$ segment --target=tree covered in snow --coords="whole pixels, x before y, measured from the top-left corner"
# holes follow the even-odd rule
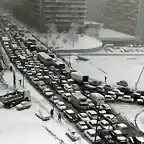
[[[79,38],[77,34],[79,27],[80,26],[76,23],[72,23],[68,33],[67,36],[73,43],[73,46],[75,42],[78,41],[78,37]]]

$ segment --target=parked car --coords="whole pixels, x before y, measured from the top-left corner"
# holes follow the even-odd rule
[[[93,144],[95,140],[95,130],[93,129],[89,129],[84,131],[84,134]],[[97,143],[101,141],[101,138],[98,136],[97,135],[96,140]]]
[[[67,109],[66,108],[66,107],[64,103],[65,102],[59,101],[56,105],[57,108],[62,111]]]
[[[106,92],[114,90],[113,89],[110,85],[106,85],[103,87]]]
[[[90,120],[90,119],[86,113],[80,113],[77,115],[78,117],[81,121],[85,121],[85,122]]]
[[[46,98],[50,98],[55,94],[51,91],[45,93]]]
[[[68,132],[67,130],[66,134],[72,141],[76,141],[80,139],[80,137],[76,132],[76,131],[72,129],[68,129]]]
[[[108,90],[107,95],[112,96],[112,98],[116,99],[116,95],[113,91],[109,91]]]
[[[128,87],[128,83],[126,81],[122,80],[118,82],[117,81],[117,85],[123,86],[124,87]]]
[[[132,144],[144,144],[144,138],[142,137],[129,137],[128,140],[129,143]]]
[[[43,121],[47,121],[50,120],[50,114],[49,116],[48,112],[40,110],[39,110],[35,112],[35,115]]]
[[[90,119],[95,120],[97,119],[97,112],[93,110],[90,110],[86,111],[86,113]]]
[[[122,96],[124,97],[118,97],[118,101],[119,100],[123,102],[127,102],[131,103],[135,101],[134,100],[131,96],[127,95]]]
[[[80,131],[84,132],[83,131],[88,129],[88,128],[85,122],[83,121],[81,121],[76,124],[76,125],[80,130]]]
[[[76,115],[74,111],[70,109],[68,109],[64,111],[65,116],[72,122],[76,122],[78,120]]]
[[[20,103],[21,104],[16,105],[16,109],[20,111],[21,110],[27,109],[31,107],[31,103],[27,101],[24,101]]]

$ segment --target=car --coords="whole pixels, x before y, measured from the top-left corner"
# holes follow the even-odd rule
[[[89,129],[84,131],[84,135],[93,143],[95,142],[95,130],[93,129]],[[97,143],[101,141],[101,139],[98,135],[96,138],[96,141]]]
[[[59,101],[56,105],[57,108],[62,111],[67,109],[66,108],[66,107],[64,103],[65,102]]]
[[[114,129],[124,131],[127,129],[127,125],[123,123],[118,123],[114,125]]]
[[[49,99],[52,103],[56,104],[60,101],[57,96],[53,96]]]
[[[72,141],[76,141],[80,139],[80,137],[76,132],[74,129],[68,129],[68,132],[67,130],[66,134]]]
[[[16,109],[20,111],[21,110],[27,109],[31,107],[31,103],[27,101],[24,101],[20,103],[21,104],[16,105]]]
[[[143,105],[144,103],[144,99],[142,98],[140,98],[136,100],[137,104]]]
[[[112,98],[116,99],[116,95],[113,91],[109,91],[108,90],[107,95],[112,96]]]
[[[69,121],[73,122],[77,122],[78,119],[74,111],[70,109],[68,109],[64,111],[65,116],[69,119]]]
[[[90,119],[86,113],[80,113],[77,115],[78,117],[81,121],[85,121],[85,122],[90,120]]]
[[[97,119],[97,112],[93,110],[90,110],[86,111],[86,113],[90,119],[95,120]]]
[[[55,94],[51,91],[47,92],[43,94],[47,97],[45,98],[50,98]]]
[[[100,85],[96,87],[96,91],[101,94],[103,95],[105,92],[104,88],[102,88],[104,87]]]
[[[70,93],[63,93],[62,96],[65,100],[70,101],[71,95]]]
[[[123,102],[127,102],[131,103],[135,101],[134,100],[131,96],[127,95],[122,96],[124,97],[118,97],[118,101],[119,100]]]
[[[44,90],[43,88],[43,93],[50,92],[51,92],[50,88],[45,88]]]
[[[111,112],[111,107],[107,104],[103,104],[102,106],[104,110],[108,111],[106,112]]]
[[[49,116],[48,112],[40,110],[39,110],[35,112],[35,115],[43,121],[47,121],[50,120],[50,114]]]
[[[43,81],[39,81],[38,83],[38,87],[41,91],[42,90],[47,88],[45,83]]]
[[[84,132],[83,131],[88,129],[88,127],[84,121],[78,121],[80,122],[76,123],[76,125],[80,130],[80,131]]]
[[[74,92],[73,88],[69,85],[68,84],[64,84],[64,90],[67,92],[73,93]]]
[[[104,114],[103,116],[106,120],[112,124],[117,124],[118,122],[117,118],[112,114]]]
[[[114,102],[114,98],[110,95],[105,95],[105,102]]]
[[[57,92],[60,96],[61,95],[64,93],[64,90],[57,90]]]
[[[128,140],[129,143],[132,144],[143,144],[144,142],[144,137],[129,137]]]
[[[116,95],[117,97],[121,96],[125,96],[123,95],[125,94],[118,89],[113,89],[113,91]]]
[[[122,130],[115,130],[111,132],[111,134],[112,138],[116,140],[117,142],[122,143],[126,143],[127,140],[126,137],[124,137],[121,131]]]
[[[89,120],[91,121],[87,121],[86,123],[90,129],[96,129],[96,126],[98,126],[98,121],[96,120]]]
[[[99,124],[103,130],[108,131],[114,130],[113,129],[113,128],[108,121],[107,121],[103,119],[104,120],[100,120],[99,123]]]
[[[122,80],[118,82],[117,81],[117,85],[123,86],[124,87],[128,87],[128,83],[126,81]]]
[[[92,108],[96,107],[95,106],[95,105],[92,101],[92,100],[88,98],[87,101],[89,103],[89,107]]]
[[[106,85],[103,87],[105,91],[112,91],[113,90],[112,86],[108,85]]]

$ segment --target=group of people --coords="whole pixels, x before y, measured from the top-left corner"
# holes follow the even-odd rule
[[[50,114],[53,119],[54,112],[53,108],[52,110],[51,108],[50,113]],[[61,121],[62,115],[61,117],[61,113],[59,113],[58,116],[58,120]]]

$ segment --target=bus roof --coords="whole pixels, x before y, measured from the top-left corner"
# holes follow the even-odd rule
[[[46,59],[53,59],[51,57],[44,52],[39,52],[38,55],[40,55],[42,57]]]

